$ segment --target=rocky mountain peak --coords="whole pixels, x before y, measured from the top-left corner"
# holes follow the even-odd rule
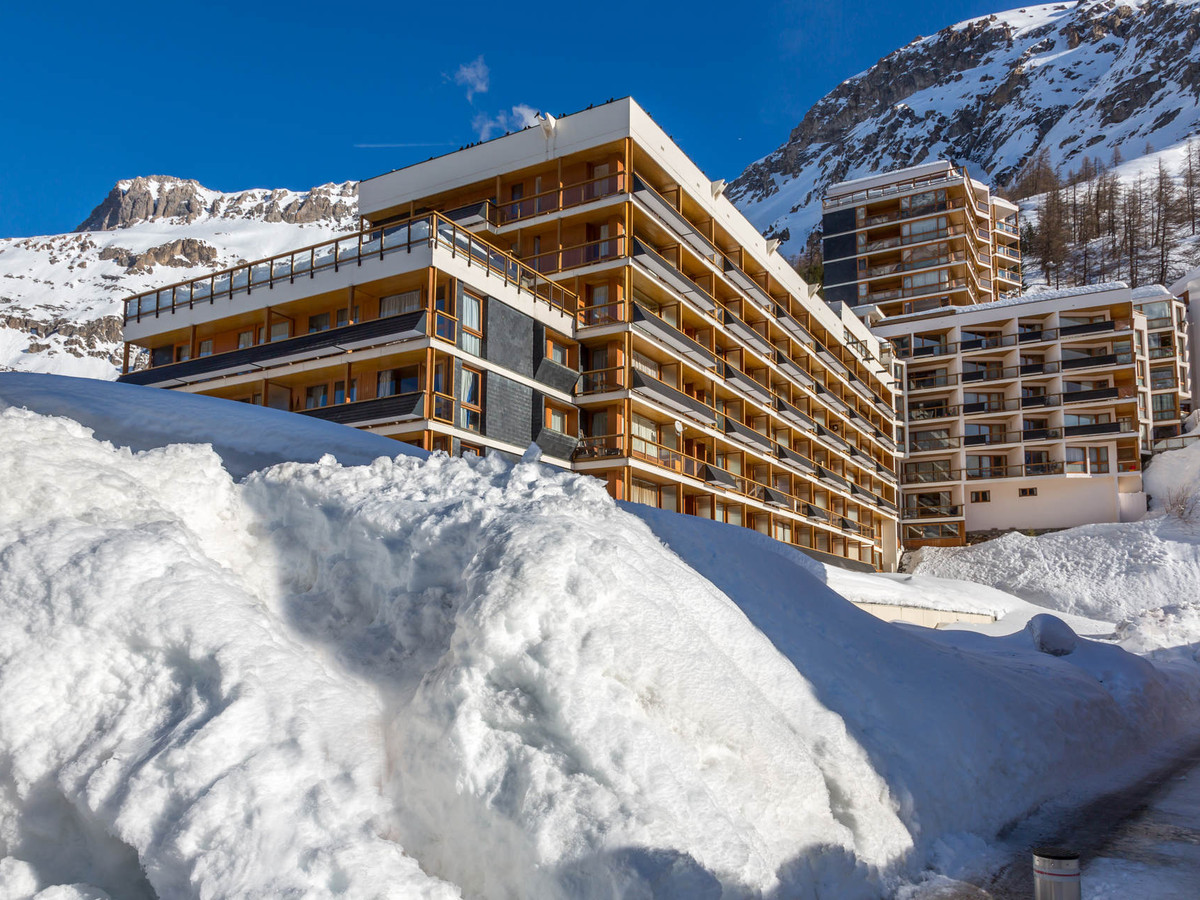
[[[232,193],[224,193],[208,189],[193,179],[153,175],[119,181],[105,198],[77,228],[75,232],[108,231],[129,227],[138,223],[159,220],[172,220],[179,223],[190,223],[202,218],[253,219],[276,223],[305,224],[322,222],[352,224],[357,215],[357,183],[324,184],[302,192],[280,189],[257,189]]]
[[[973,175],[1002,188],[1014,180],[1027,160],[1046,148],[1052,162],[1066,169],[1089,159],[1109,159],[1117,149],[1127,161],[1144,153],[1147,143],[1155,152],[1179,145],[1200,130],[1200,0],[1083,0],[1022,8],[968,20],[907,44],[833,90],[810,109],[782,147],[746,169],[729,187],[729,196],[764,233],[782,237],[795,253],[820,220],[820,201],[827,186],[838,181],[943,158],[968,166]]]

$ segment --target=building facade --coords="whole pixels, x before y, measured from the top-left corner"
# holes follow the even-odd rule
[[[804,549],[883,567],[895,566],[898,528],[897,382],[878,341],[856,316],[827,306],[684,154],[632,99],[625,99],[554,120],[360,183],[360,233],[132,298],[126,304],[126,342],[149,352],[150,366],[122,379],[286,408],[386,434],[432,450],[519,453],[535,440],[549,462],[603,478],[612,496],[747,526]]]
[[[823,200],[822,240],[825,279],[824,296],[829,303],[844,303],[864,315],[872,308],[890,317],[945,307],[974,305],[998,300],[1021,289],[1018,207],[992,194],[988,186],[971,178],[966,169],[939,161],[832,185]]]
[[[1115,284],[876,320],[874,331],[893,342],[897,356],[907,362],[906,457],[903,465],[902,540],[906,547],[962,544],[969,533],[1011,528],[1050,529],[1095,522],[1134,520],[1146,512],[1140,472],[1150,428],[1146,321],[1127,286]]]
[[[1134,305],[1146,318],[1148,371],[1147,382],[1149,386],[1151,419],[1150,436],[1152,442],[1179,436],[1184,431],[1183,424],[1192,412],[1192,372],[1190,339],[1191,329],[1186,302],[1161,285],[1153,285],[1132,290]]]

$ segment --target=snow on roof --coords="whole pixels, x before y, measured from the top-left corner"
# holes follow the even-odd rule
[[[1132,297],[1134,301],[1149,299],[1157,297],[1172,297],[1171,293],[1167,288],[1160,284],[1140,286],[1132,290]]]
[[[1170,287],[1170,292],[1175,296],[1179,296],[1190,289],[1193,283],[1200,282],[1200,265],[1187,273]]]
[[[887,317],[879,322],[882,326],[893,322],[955,314],[964,314],[1031,303],[1075,297],[1081,297],[1118,290],[1128,290],[1128,286],[1122,282],[1109,282],[1044,292],[1018,295],[991,302],[964,306],[942,307],[934,309]]]

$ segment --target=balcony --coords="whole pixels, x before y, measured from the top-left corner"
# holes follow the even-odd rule
[[[411,392],[382,398],[330,405],[313,409],[297,410],[300,414],[340,424],[364,427],[421,419],[425,417],[425,392]]]
[[[1101,366],[1106,367],[1131,364],[1133,360],[1131,353],[1108,353],[1101,355],[1065,358],[1061,362],[1061,368],[1065,371],[1070,371]]]
[[[910,376],[907,381],[908,391],[914,391],[929,390],[953,386],[959,383],[957,374],[940,373],[938,374]]]
[[[958,278],[932,285],[925,285],[909,288],[893,289],[861,295],[857,298],[856,306],[866,305],[906,298],[921,297],[941,293],[948,293],[967,289],[968,285],[966,278]]]
[[[691,247],[698,255],[714,263],[721,254],[713,244],[693,226],[689,220],[640,176],[636,172],[633,176],[633,197],[647,208],[659,221]]]
[[[295,282],[299,278],[315,279],[324,272],[335,272],[348,265],[358,265],[399,252],[410,253],[418,247],[440,247],[470,264],[483,266],[489,275],[499,277],[519,291],[528,292],[555,309],[574,315],[578,304],[574,294],[440,214],[432,213],[400,223],[371,228],[294,251],[287,252],[130,297],[124,303],[124,323],[140,322],[146,317],[168,315],[203,304]]]
[[[1086,425],[1067,426],[1063,428],[1064,437],[1073,437],[1092,436],[1123,433],[1123,426],[1117,422],[1112,423],[1101,423]]]
[[[727,329],[756,350],[762,355],[768,358],[774,353],[775,348],[766,337],[758,332],[749,324],[728,310],[721,307],[719,311],[719,318]]]
[[[634,261],[639,263],[653,275],[670,286],[703,311],[713,314],[717,307],[715,299],[706,291],[685,275],[672,263],[641,239],[635,237],[632,242],[632,254]]]
[[[770,405],[772,398],[771,391],[747,374],[725,362],[723,366],[723,376],[726,381],[741,391],[750,395],[762,403]]]
[[[717,414],[718,427],[728,437],[738,442],[752,447],[761,451],[773,452],[773,447],[770,438],[760,433],[749,426],[737,420],[723,414]]]
[[[779,324],[795,338],[800,343],[810,348],[815,348],[816,341],[812,334],[780,305],[775,305],[774,314]]]
[[[1060,461],[1048,461],[1043,463],[1009,464],[990,466],[969,467],[962,470],[966,480],[987,480],[1017,477],[1036,477],[1060,474],[1064,474],[1064,463]]]
[[[336,356],[353,350],[425,337],[427,333],[428,311],[421,311],[379,319],[217,354],[131,372],[121,376],[118,380],[124,383],[151,386],[176,386],[228,375],[258,371],[294,362],[326,356]]]
[[[672,324],[659,317],[640,304],[635,302],[633,306],[632,324],[634,328],[658,342],[666,345],[703,369],[711,369],[717,367],[717,358],[713,352],[686,335]]]
[[[902,509],[902,516],[905,520],[920,519],[957,518],[963,515],[961,505],[949,505],[947,506],[907,506]]]
[[[803,430],[815,433],[817,428],[816,422],[809,416],[777,396],[774,401],[776,411],[782,417]]]
[[[715,425],[717,421],[717,412],[702,402],[635,369],[630,372],[631,386],[632,390],[658,403],[677,411],[690,418],[705,425]]]
[[[595,394],[606,393],[623,390],[625,385],[624,375],[625,371],[624,367],[612,367],[603,369],[585,371],[580,374],[577,392],[580,396]]]
[[[825,199],[823,203],[823,210],[839,208],[846,205],[858,205],[920,189],[925,190],[929,188],[952,184],[963,184],[966,178],[965,170],[952,169],[949,174],[939,174],[906,180]]]
[[[540,215],[556,212],[620,194],[625,192],[625,173],[616,173],[558,187],[532,195],[497,204],[493,208],[493,213],[487,220],[494,225],[501,226],[525,220]]]

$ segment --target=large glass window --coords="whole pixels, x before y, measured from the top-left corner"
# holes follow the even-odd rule
[[[1175,370],[1173,366],[1161,367],[1151,368],[1150,372],[1151,378],[1151,389],[1156,390],[1167,389],[1175,387],[1176,383]]]
[[[308,316],[308,333],[314,333],[330,329],[331,320],[329,312],[325,312],[319,314]]]
[[[1109,472],[1109,452],[1107,447],[1089,447],[1087,450],[1089,466],[1089,472],[1093,474],[1105,474]]]
[[[1067,446],[1065,453],[1065,468],[1068,473],[1079,473],[1086,472],[1086,449],[1082,447]]]

